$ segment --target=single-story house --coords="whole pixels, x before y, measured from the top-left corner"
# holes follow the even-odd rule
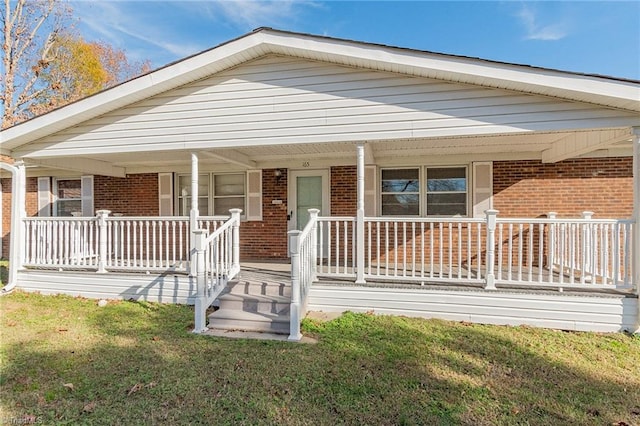
[[[566,329],[609,331],[639,330],[640,248],[640,81],[585,74],[262,28],[1,132],[2,176],[2,254],[11,258],[10,288],[102,298],[134,298],[196,305],[196,330],[206,329],[205,309],[217,299],[222,309],[208,318],[211,325],[236,329],[248,316],[265,318],[268,328],[299,338],[299,321],[308,309],[331,311],[370,311],[500,324],[525,324]]]

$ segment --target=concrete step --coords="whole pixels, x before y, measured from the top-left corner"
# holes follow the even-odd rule
[[[264,313],[258,313],[227,309],[223,310],[221,309],[209,315],[209,328],[221,330],[236,330],[266,332],[280,334],[289,334],[289,315],[283,315]]]
[[[291,301],[291,298],[286,296],[259,295],[251,294],[239,294],[228,293],[222,294],[218,297],[220,310],[235,310],[247,312],[272,314],[276,315],[281,314],[288,314]]]
[[[289,284],[277,282],[261,282],[242,280],[236,280],[228,283],[227,287],[228,293],[233,294],[269,295],[278,296],[284,296],[291,297],[291,285]]]

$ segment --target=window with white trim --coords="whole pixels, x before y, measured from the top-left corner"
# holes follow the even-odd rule
[[[208,174],[200,174],[198,180],[198,208],[200,216],[217,215],[229,215],[229,210],[233,208],[239,208],[245,211],[245,198],[246,192],[245,173]],[[176,181],[176,195],[177,201],[176,206],[178,215],[188,216],[191,208],[191,175],[186,174],[184,175],[178,175]]]
[[[464,216],[468,215],[468,174],[466,165],[449,167],[386,168],[381,170],[381,183],[380,187],[381,213],[384,216]]]
[[[59,217],[80,216],[82,215],[82,186],[81,179],[54,179],[55,189],[55,196],[54,215]]]
[[[409,168],[407,169],[383,169],[381,172],[381,201],[382,215],[389,216],[416,216],[420,214],[420,168]]]
[[[467,167],[426,167],[426,216],[467,216]]]

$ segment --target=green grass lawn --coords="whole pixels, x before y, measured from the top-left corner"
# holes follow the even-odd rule
[[[312,425],[359,424],[580,425],[640,425],[640,338],[619,334],[570,333],[522,327],[501,327],[350,313],[328,323],[305,321],[304,331],[318,338],[317,344],[221,339],[190,334],[194,314],[190,307],[130,302],[111,302],[101,309],[94,300],[16,293],[0,298],[1,319],[0,368],[0,424],[31,421],[43,424],[307,424]]]

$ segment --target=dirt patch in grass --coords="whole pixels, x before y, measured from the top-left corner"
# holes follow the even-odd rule
[[[191,307],[129,302],[111,302],[105,307],[98,307],[95,300],[17,293],[0,298],[2,421],[33,419],[45,424],[301,424],[472,424],[476,425],[513,424],[640,424],[640,338],[619,334],[567,333],[523,327],[499,327],[349,313],[329,322],[304,320],[304,331],[320,340],[315,346],[285,342],[225,339],[190,334],[194,314]]]

